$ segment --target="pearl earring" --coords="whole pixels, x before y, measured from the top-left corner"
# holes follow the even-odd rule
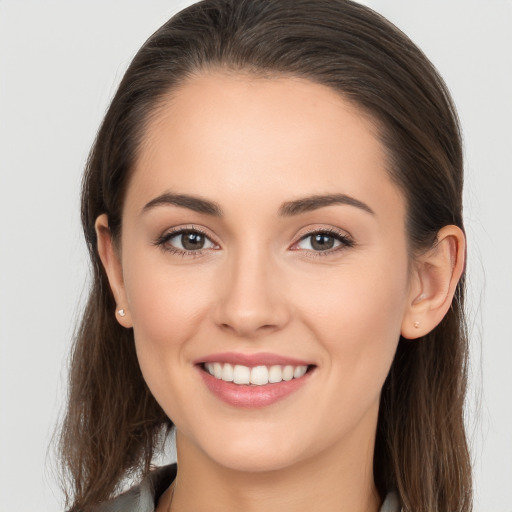
[[[417,328],[419,328],[420,324],[420,323],[419,321],[415,321],[414,323],[414,327]]]
[[[120,315],[119,316],[123,317],[127,314],[126,313],[124,309],[120,309],[116,312]]]

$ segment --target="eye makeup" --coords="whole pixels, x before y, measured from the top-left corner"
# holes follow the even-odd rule
[[[155,240],[153,244],[159,247],[164,251],[173,254],[184,257],[195,257],[200,256],[211,250],[219,250],[220,246],[214,242],[211,238],[204,230],[196,226],[193,225],[185,227],[178,227],[166,232]],[[345,233],[332,228],[316,228],[302,234],[299,240],[292,245],[290,249],[294,251],[303,251],[310,257],[329,256],[342,250],[353,247],[355,244],[352,238]],[[303,247],[304,243],[308,243],[309,247]]]
[[[301,250],[305,252],[308,257],[326,257],[336,255],[343,250],[354,247],[355,243],[353,239],[346,233],[333,228],[315,228],[302,234],[299,240],[292,246],[291,250]],[[311,248],[297,248],[301,243],[306,241],[310,240],[309,244]],[[313,250],[316,248],[322,248],[319,250]]]
[[[191,225],[192,226],[174,228],[166,232],[154,241],[154,245],[159,247],[164,251],[176,255],[184,257],[195,257],[203,255],[205,251],[218,250],[219,246],[212,241],[210,236],[203,230],[197,226]],[[174,239],[178,239],[178,243],[181,247],[177,247],[170,242]],[[194,249],[190,246],[202,244],[202,246]]]

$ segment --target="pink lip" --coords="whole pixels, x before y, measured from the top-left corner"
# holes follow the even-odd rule
[[[255,385],[238,385],[231,382],[227,382],[217,379],[201,368],[201,366],[197,366],[203,380],[209,390],[219,399],[232,406],[243,408],[262,408],[275,403],[287,397],[296,391],[309,381],[312,371],[308,371],[303,377],[287,381],[259,386]]]
[[[306,361],[270,353],[264,353],[246,354],[230,352],[213,354],[195,360],[193,364],[209,363],[217,362],[224,363],[229,363],[233,365],[241,365],[249,367],[262,366],[282,365],[283,366],[289,365],[296,366],[307,366],[313,364],[311,361]]]

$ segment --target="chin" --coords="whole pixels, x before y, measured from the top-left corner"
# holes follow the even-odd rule
[[[265,450],[250,448],[246,447],[243,451],[242,448],[229,450],[228,452],[219,453],[215,452],[210,454],[211,458],[218,464],[233,471],[246,472],[258,472],[262,473],[267,472],[277,471],[292,465],[296,462],[295,457],[290,454],[283,451],[276,453],[276,448]]]
[[[296,446],[305,446],[305,442],[300,442],[288,434],[285,441],[275,432],[247,428],[243,433],[239,431],[225,433],[221,436],[215,436],[213,432],[206,432],[203,440],[196,438],[195,444],[215,464],[234,471],[247,472],[269,472],[279,470],[298,462],[303,458],[302,450],[298,450]]]

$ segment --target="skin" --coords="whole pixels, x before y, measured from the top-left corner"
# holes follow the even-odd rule
[[[405,228],[406,200],[388,175],[386,154],[370,118],[329,88],[300,79],[285,78],[265,79],[217,72],[197,76],[171,94],[151,122],[125,198],[120,246],[112,244],[105,214],[97,218],[98,248],[119,307],[127,313],[118,319],[126,328],[133,328],[140,367],[152,393],[176,426],[179,470],[172,501],[172,511],[377,511],[382,501],[374,486],[372,464],[380,392],[395,353],[400,334],[411,339],[424,335],[437,325],[448,309],[464,264],[464,235],[455,225],[442,228],[435,248],[413,259],[409,253]],[[241,409],[222,402],[207,390],[193,361],[218,352],[270,352],[309,361],[316,366],[307,383],[289,397],[261,409]],[[371,211],[349,204],[333,204],[291,216],[278,215],[282,204],[302,197],[342,193],[367,205]],[[218,203],[224,214],[219,217],[166,203],[144,210],[146,204],[167,192],[193,195]],[[208,236],[205,248],[197,254],[174,254],[167,249],[179,247],[180,237],[168,239],[164,245],[154,244],[172,228],[200,228]],[[307,233],[329,230],[350,239],[352,246],[338,242],[328,251],[315,250]],[[170,490],[161,498],[158,511],[170,509]]]

